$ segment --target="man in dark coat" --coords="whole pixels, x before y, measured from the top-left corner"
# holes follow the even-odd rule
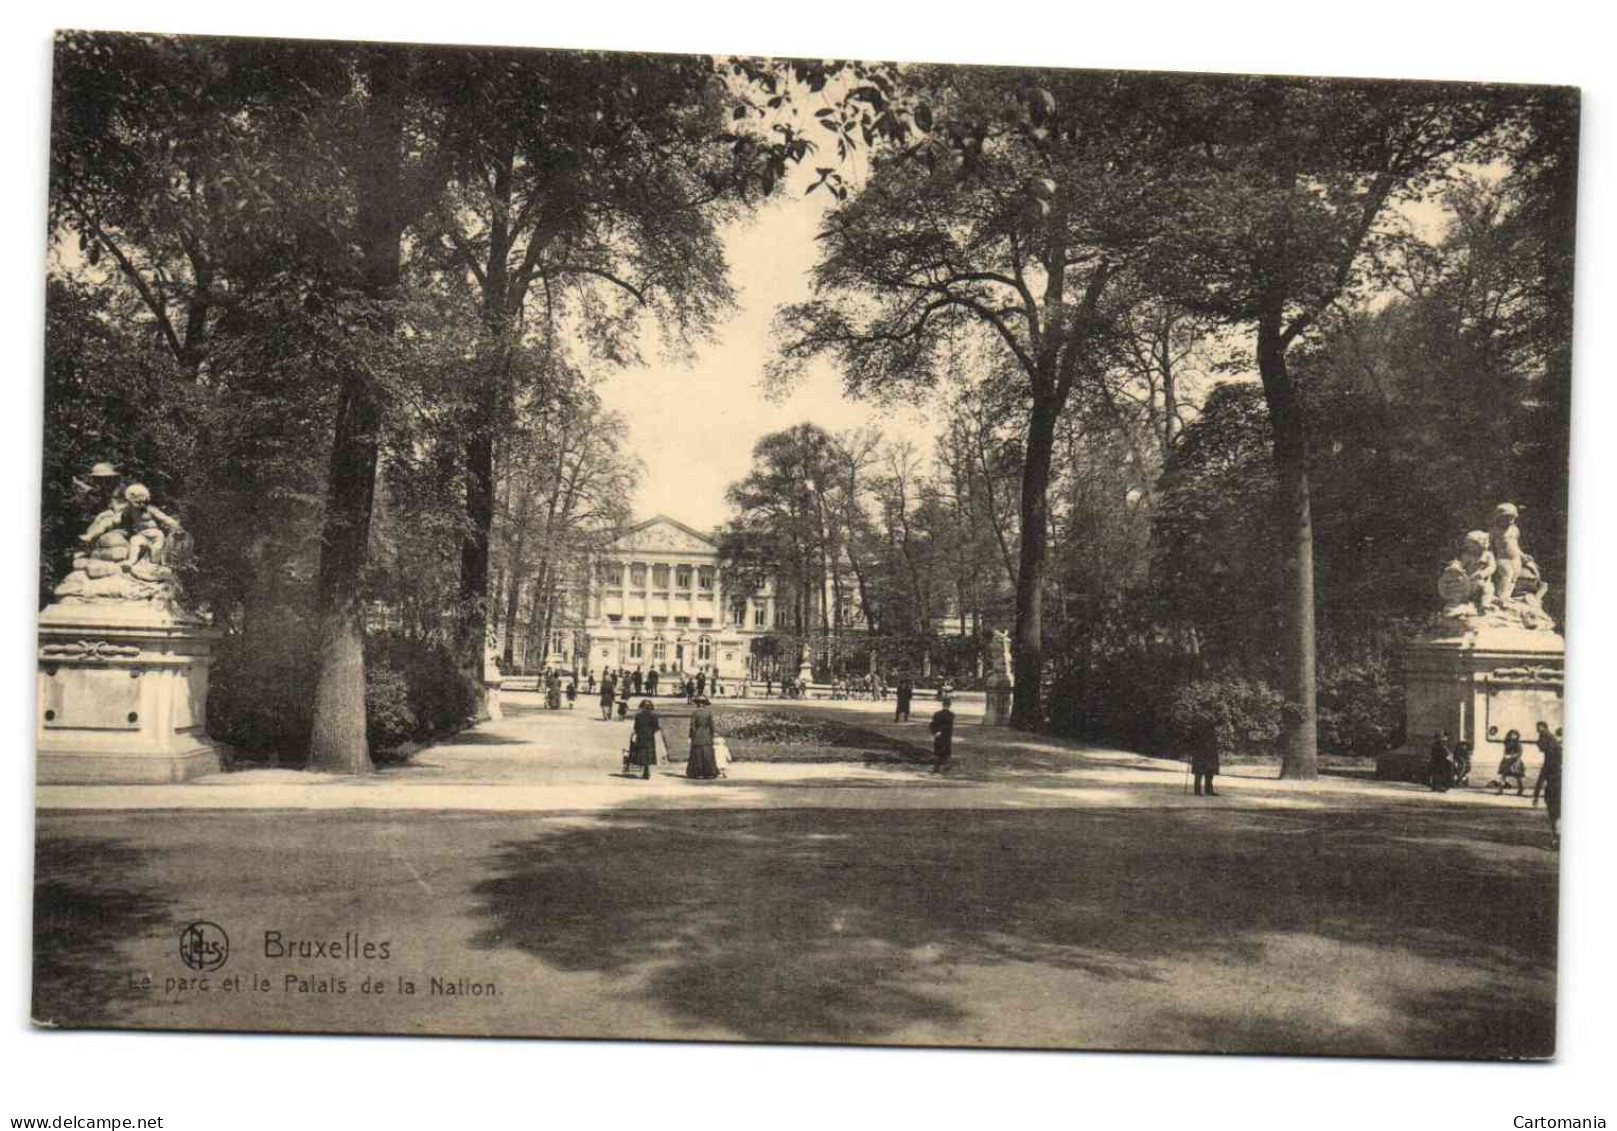
[[[613,678],[609,669],[603,673],[600,694],[600,706],[603,720],[610,721],[613,703],[616,697],[616,690]]]
[[[1543,721],[1537,724],[1538,734],[1538,744],[1544,758],[1534,791],[1533,802],[1535,806],[1542,790],[1552,831],[1553,842],[1558,846],[1562,791],[1561,787],[1563,754],[1562,742]]]
[[[1198,796],[1219,796],[1212,782],[1222,768],[1216,723],[1208,722],[1199,731],[1191,755],[1191,768],[1194,779],[1194,793]]]
[[[952,736],[955,719],[954,713],[950,710],[951,700],[947,695],[941,698],[941,707],[932,717],[929,728],[933,737],[934,751],[934,759],[933,772],[941,774],[946,771],[952,758]]]
[[[705,672],[699,672],[696,678],[696,695],[700,697],[705,695],[706,691],[707,678]]]
[[[897,686],[897,697],[895,715],[895,722],[909,722],[911,704],[914,688],[912,680],[906,675],[901,677]]]
[[[655,667],[648,674],[647,678],[648,688],[648,694],[655,696],[657,693],[659,678],[659,673]]]
[[[1453,753],[1449,746],[1447,732],[1440,732],[1434,736],[1429,752],[1429,782],[1431,791],[1446,792],[1452,784],[1453,766]]]

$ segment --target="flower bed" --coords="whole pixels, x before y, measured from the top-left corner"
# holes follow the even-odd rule
[[[851,763],[910,763],[927,761],[927,752],[867,730],[838,721],[772,711],[716,709],[715,732],[726,739],[733,759],[738,762]],[[670,729],[670,753],[676,762],[685,756],[688,744],[683,727]]]

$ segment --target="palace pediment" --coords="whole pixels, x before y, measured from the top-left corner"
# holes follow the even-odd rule
[[[714,554],[717,548],[713,542],[699,532],[672,519],[660,515],[630,528],[613,543],[615,553],[644,552],[677,552],[703,554]]]

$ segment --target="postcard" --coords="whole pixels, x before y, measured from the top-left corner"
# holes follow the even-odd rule
[[[35,763],[34,1023],[47,1027],[1519,1059],[1555,1056],[1578,91],[1563,87],[66,32],[55,40],[51,120]]]

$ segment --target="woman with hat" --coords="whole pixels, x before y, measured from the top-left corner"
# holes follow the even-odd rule
[[[630,765],[639,765],[642,769],[642,780],[650,780],[650,766],[657,761],[656,741],[661,724],[651,699],[644,699],[634,717],[629,759]]]
[[[691,714],[689,731],[690,751],[686,769],[686,778],[699,779],[710,779],[720,777],[715,752],[715,740],[714,719],[709,699],[704,696],[698,696],[695,701],[695,711]]]

